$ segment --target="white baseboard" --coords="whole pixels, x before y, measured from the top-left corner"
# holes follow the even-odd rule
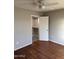
[[[29,43],[27,44],[15,49],[13,50],[15,51],[22,48],[31,44],[33,43]]]
[[[64,44],[59,42],[57,42],[53,40],[49,40],[49,41],[59,44],[64,46]]]

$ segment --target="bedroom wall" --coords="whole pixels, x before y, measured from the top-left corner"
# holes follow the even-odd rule
[[[35,12],[34,12],[20,8],[19,8],[15,6],[14,9],[14,49],[16,50],[23,47],[28,45],[32,43],[32,29],[31,26],[32,28],[31,19],[31,15],[39,15],[39,13]]]
[[[49,20],[49,40],[56,43],[64,45],[64,9],[59,9],[61,10],[49,11],[51,12],[44,13],[44,15],[48,15],[50,19]]]
[[[19,8],[15,6],[14,9],[14,50],[16,50],[26,46],[30,44],[32,44],[32,27],[31,29],[32,25],[31,21],[32,23],[31,19],[31,15],[38,15],[42,14],[47,15],[50,17],[49,22],[49,40],[53,42],[57,42],[56,43],[64,45],[64,10],[63,9],[54,11],[52,11],[44,13],[40,13],[32,11],[27,10],[20,8]]]

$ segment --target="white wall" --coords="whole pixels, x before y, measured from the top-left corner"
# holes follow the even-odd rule
[[[32,26],[31,21],[32,23],[31,19],[31,15],[40,15],[41,13],[34,12],[20,8],[16,7],[14,7],[15,11],[14,9],[14,49],[16,50],[20,48],[24,47],[32,43],[32,27],[31,29]],[[50,18],[50,19],[49,23],[50,21],[49,26],[49,31],[50,29],[49,34],[50,41],[52,41],[60,44],[64,44],[64,37],[63,39],[64,33],[64,27],[63,29],[64,25],[64,10],[62,9],[63,10],[58,10],[45,13],[46,16],[47,14]]]
[[[14,49],[16,50],[23,47],[28,45],[32,43],[32,29],[31,26],[32,28],[31,19],[31,15],[38,15],[39,13],[26,10],[21,8],[15,7],[14,6],[15,11],[14,9]]]
[[[49,32],[50,36],[49,34],[50,41],[56,42],[56,43],[64,45],[64,10],[62,9],[60,10],[58,10],[45,13],[46,16],[47,14],[50,18],[49,23],[50,21],[49,26]]]

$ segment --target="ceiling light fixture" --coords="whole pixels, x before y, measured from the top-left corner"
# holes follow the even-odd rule
[[[42,9],[45,9],[45,5],[42,5]]]
[[[44,9],[45,9],[45,5],[39,5],[39,7],[37,8]]]
[[[48,3],[43,0],[35,0],[34,4],[37,5],[38,10],[39,9],[44,9],[49,6],[57,5],[58,3],[59,2],[49,3]]]

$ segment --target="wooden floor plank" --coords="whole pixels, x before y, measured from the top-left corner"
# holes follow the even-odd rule
[[[18,50],[14,52],[15,56],[18,56],[13,59],[64,59],[64,46],[57,44],[53,42],[47,41],[37,41],[32,44],[28,46]]]

